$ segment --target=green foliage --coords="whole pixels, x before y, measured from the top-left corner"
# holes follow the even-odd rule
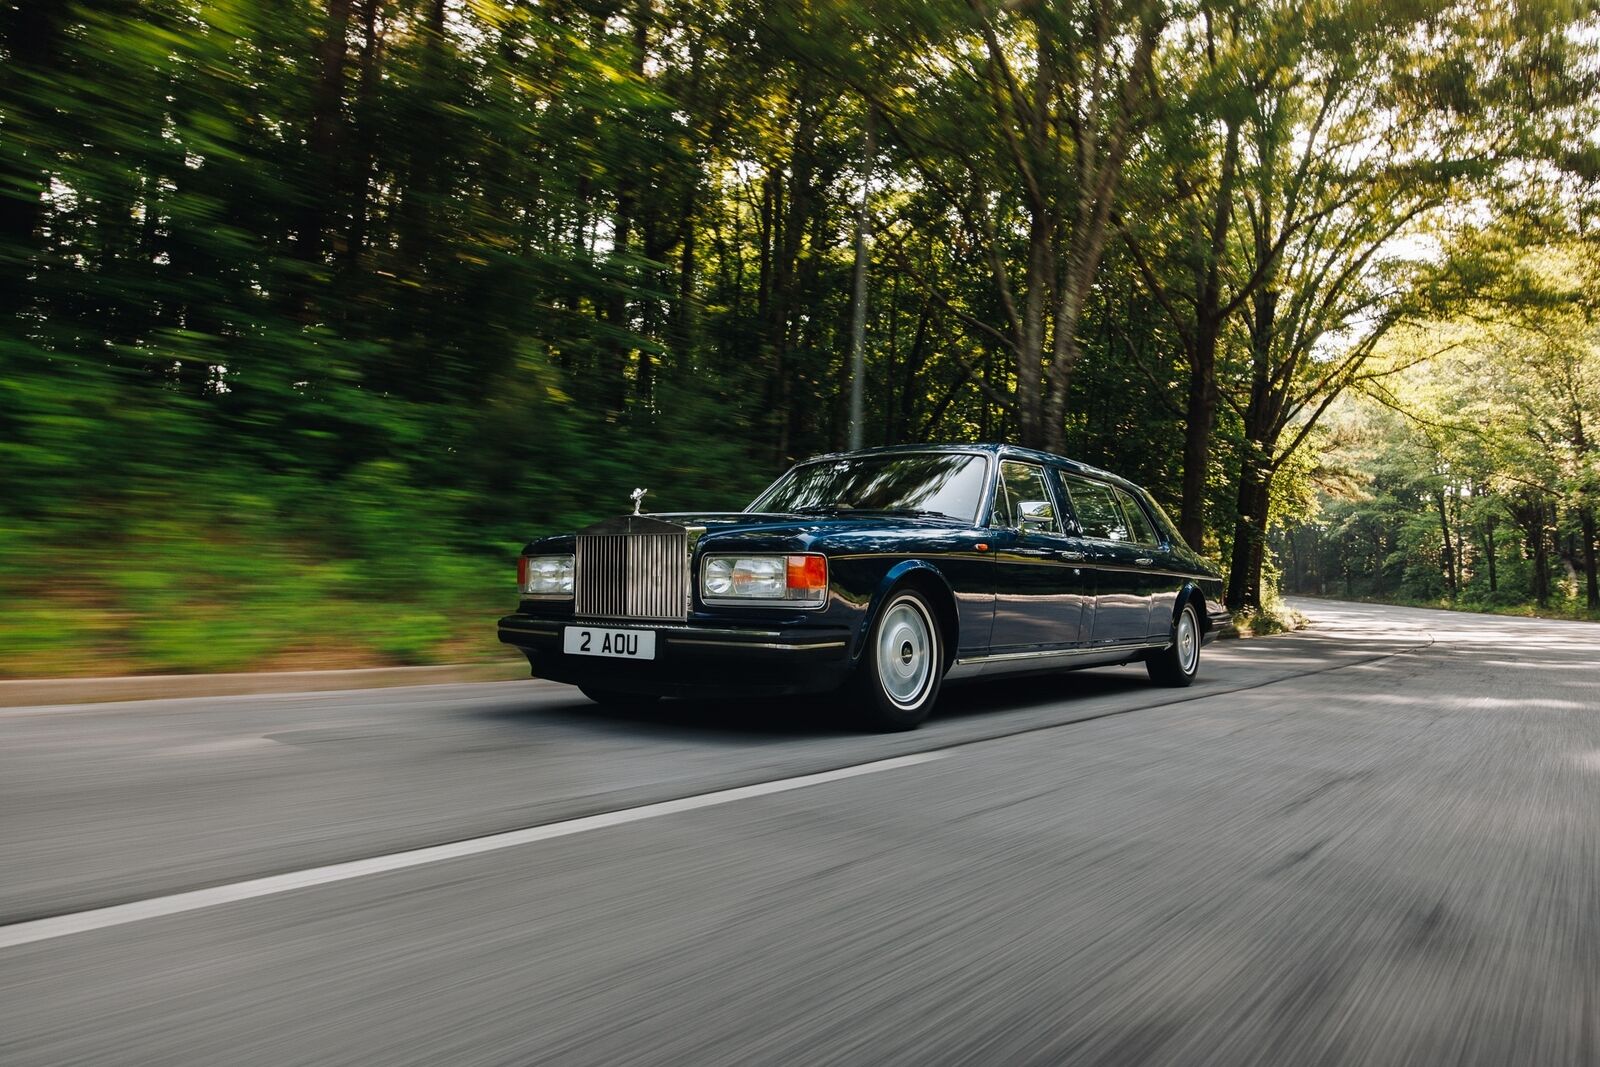
[[[1540,247],[1484,248],[1478,241],[1465,251],[1470,257],[1504,256],[1504,262],[1455,317],[1395,334],[1393,344],[1403,371],[1369,387],[1366,401],[1341,411],[1343,463],[1356,473],[1350,485],[1326,486],[1318,516],[1283,535],[1280,547],[1292,560],[1291,589],[1428,604],[1448,603],[1475,610],[1537,611],[1580,617],[1600,617],[1596,515],[1600,505],[1600,339],[1592,320],[1593,267],[1580,246],[1564,243]],[[1420,349],[1433,354],[1426,363],[1413,358]]]
[[[1171,510],[1188,505],[1199,546],[1224,555],[1237,540],[1248,461],[1266,451],[1277,475],[1262,523],[1304,510],[1317,467],[1294,458],[1328,398],[1361,378],[1374,337],[1368,321],[1460,304],[1487,283],[1514,290],[1519,267],[1491,243],[1451,255],[1452,272],[1402,269],[1392,246],[1368,262],[1360,253],[1418,197],[1492,200],[1497,216],[1532,231],[1577,227],[1592,208],[1583,119],[1593,111],[1592,37],[1567,32],[1582,15],[1495,4],[1190,6],[1145,0],[1104,6],[650,0],[528,4],[484,0],[14,0],[0,12],[0,675],[235,668],[266,664],[422,662],[482,653],[523,540],[614,513],[640,484],[658,509],[738,508],[790,461],[845,444],[852,252],[864,172],[873,233],[867,325],[867,443],[980,439],[1044,440],[1147,483]],[[1378,583],[1429,595],[1426,527],[1394,519],[1419,492],[1400,472],[1388,480],[1376,543]],[[1482,446],[1479,466],[1533,471],[1566,502],[1594,496],[1595,472],[1511,433]],[[1265,424],[1250,395],[1258,352],[1287,386]],[[1300,189],[1283,146],[1360,143],[1367,156],[1320,153]],[[1253,348],[1254,296],[1270,292],[1289,324]],[[1523,306],[1571,307],[1573,295],[1524,277]],[[1504,538],[1529,504],[1496,482]],[[878,151],[861,158],[868,113],[878,116]],[[1480,40],[1499,42],[1496,64],[1468,62]],[[1197,380],[1213,389],[1205,419],[1188,400]],[[1315,91],[1338,104],[1317,138]],[[1521,382],[1556,366],[1530,349]],[[1506,542],[1501,570],[1515,583],[1525,568]],[[1496,411],[1544,400],[1506,393]],[[1286,239],[1259,247],[1259,225]]]

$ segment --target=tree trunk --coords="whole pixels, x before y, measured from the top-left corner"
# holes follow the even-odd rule
[[[1228,585],[1225,602],[1229,610],[1258,609],[1262,606],[1262,571],[1265,555],[1265,535],[1269,512],[1271,472],[1267,465],[1248,453],[1242,467],[1237,498],[1238,516],[1235,527]],[[1248,441],[1245,447],[1253,451],[1257,445]]]
[[[348,269],[359,267],[367,243],[368,225],[368,209],[376,136],[375,130],[374,97],[377,89],[380,46],[377,17],[384,0],[363,0],[361,15],[362,43],[358,58],[355,141],[356,147],[350,180],[350,213],[349,224],[340,257]]]
[[[1271,369],[1271,350],[1277,318],[1278,292],[1264,287],[1254,294],[1249,329],[1252,365],[1250,400],[1245,410],[1240,479],[1237,494],[1237,517],[1226,601],[1229,609],[1259,609],[1262,605],[1262,576],[1274,454],[1278,443],[1274,426],[1276,412]]]
[[[1080,353],[1080,346],[1076,333],[1081,314],[1082,293],[1078,292],[1069,277],[1068,292],[1063,294],[1054,327],[1054,352],[1049,371],[1049,396],[1044,412],[1043,449],[1060,454],[1065,451],[1065,418],[1070,384]]]
[[[1489,591],[1493,595],[1498,591],[1497,574],[1496,531],[1496,518],[1491,513],[1486,522],[1485,553],[1487,564]]]
[[[1458,577],[1452,538],[1449,522],[1445,487],[1442,483],[1436,496],[1442,533],[1442,569],[1448,598],[1452,600],[1456,598],[1458,587]]]
[[[675,302],[672,310],[673,340],[677,349],[674,369],[681,375],[692,367],[692,354],[697,350],[699,342],[699,317],[695,297],[695,281],[698,269],[697,229],[695,223],[700,187],[696,180],[685,197],[679,222],[680,240],[679,269]]]
[[[1017,411],[1020,442],[1023,446],[1038,448],[1047,445],[1043,428],[1044,393],[1044,331],[1046,302],[1054,287],[1051,219],[1041,213],[1035,213],[1029,234],[1029,257],[1021,343],[1017,356]]]
[[[1600,575],[1597,571],[1596,517],[1592,506],[1586,504],[1578,509],[1582,538],[1581,548],[1585,574],[1586,594],[1586,607],[1592,611],[1600,608]]]
[[[1203,325],[1196,335],[1194,349],[1190,354],[1189,392],[1186,409],[1183,476],[1181,489],[1180,534],[1190,547],[1198,551],[1202,550],[1205,525],[1205,494],[1212,439],[1219,397],[1215,373],[1215,361],[1218,339],[1216,327]]]
[[[615,268],[610,282],[612,289],[605,303],[605,320],[611,328],[606,352],[604,390],[608,410],[620,416],[626,408],[628,393],[628,371],[634,346],[625,338],[632,332],[629,317],[629,297],[634,287],[632,269],[626,262],[630,254],[638,204],[638,186],[632,168],[624,168],[617,185],[613,230],[612,260]],[[651,0],[641,0],[634,8],[631,29],[631,69],[636,78],[644,79],[653,9]]]
[[[861,171],[862,186],[857,214],[850,331],[850,371],[849,448],[860,449],[864,444],[865,340],[869,227],[869,190],[876,147],[875,112],[870,106],[866,114]]]
[[[1229,115],[1210,227],[1210,235],[1204,267],[1196,272],[1197,308],[1189,355],[1190,370],[1188,399],[1186,409],[1184,461],[1179,529],[1184,540],[1197,551],[1202,549],[1205,525],[1206,483],[1219,398],[1216,377],[1216,354],[1221,331],[1229,313],[1223,302],[1221,266],[1228,254],[1228,237],[1231,225],[1239,148],[1240,122]]]
[[[1543,500],[1535,501],[1533,510],[1534,518],[1532,526],[1529,532],[1533,542],[1535,569],[1535,585],[1536,603],[1540,608],[1548,607],[1550,596],[1550,562]]]
[[[348,53],[347,41],[353,0],[328,0],[324,34],[319,51],[319,72],[308,123],[309,167],[303,192],[305,200],[296,235],[300,258],[308,263],[320,258],[327,219],[326,199],[309,193],[318,179],[338,173],[345,73]]]

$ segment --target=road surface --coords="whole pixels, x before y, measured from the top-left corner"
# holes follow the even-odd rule
[[[1308,601],[1309,632],[1208,646],[1194,689],[1153,690],[1136,667],[948,690],[935,719],[911,735],[861,735],[826,705],[668,704],[644,714],[605,713],[562,686],[513,683],[0,710],[0,1064],[1125,1064],[1600,1063],[1600,626]]]

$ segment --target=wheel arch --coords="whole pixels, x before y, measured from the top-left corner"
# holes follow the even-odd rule
[[[955,595],[947,579],[936,567],[926,561],[914,559],[898,563],[886,573],[873,595],[856,638],[851,658],[858,661],[866,646],[867,639],[884,605],[894,593],[904,588],[913,588],[925,595],[934,614],[942,643],[943,670],[954,660],[959,636],[959,620]]]
[[[1195,610],[1197,624],[1203,636],[1212,626],[1207,612],[1204,594],[1197,584],[1189,581],[1184,587],[1174,604],[1172,623],[1176,625],[1179,615],[1185,607],[1192,604]]]

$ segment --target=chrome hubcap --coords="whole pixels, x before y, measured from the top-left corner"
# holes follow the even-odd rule
[[[1180,616],[1177,629],[1176,642],[1178,661],[1181,668],[1185,674],[1193,673],[1196,669],[1199,650],[1198,634],[1193,609],[1186,607]]]
[[[877,664],[880,682],[885,693],[892,702],[902,707],[914,707],[924,695],[932,680],[934,667],[934,644],[930,621],[914,601],[907,599],[892,604],[886,611],[879,628]]]

